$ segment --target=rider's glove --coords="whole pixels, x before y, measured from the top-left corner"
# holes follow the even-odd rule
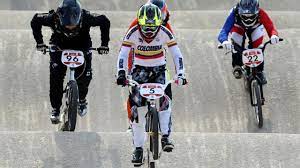
[[[126,79],[127,81],[126,77],[125,72],[124,70],[120,70],[118,73],[117,81],[117,85],[120,85],[124,87],[125,85],[126,87]]]
[[[107,46],[99,46],[101,47],[97,48],[97,50],[100,55],[107,54],[109,53],[109,47]]]
[[[274,44],[272,45],[279,43],[279,37],[276,35],[272,35],[271,38],[271,44]]]
[[[231,42],[227,41],[224,41],[222,44],[222,45],[227,51],[231,51],[232,50],[232,46]]]
[[[177,75],[178,85],[186,85],[188,83],[185,77],[185,75],[181,74],[179,74]]]
[[[56,52],[62,50],[57,46],[55,45],[51,45],[49,46],[50,52]]]
[[[45,53],[46,53],[47,45],[43,44],[45,43],[39,43],[41,44],[37,44],[36,47],[37,50],[42,52]]]

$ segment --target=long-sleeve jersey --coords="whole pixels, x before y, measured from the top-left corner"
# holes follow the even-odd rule
[[[173,59],[176,69],[177,74],[184,74],[184,70],[183,57],[179,48],[177,44],[174,36],[170,30],[163,26],[160,27],[157,34],[155,38],[150,42],[145,41],[139,31],[138,24],[128,31],[124,38],[120,52],[118,58],[118,62],[117,67],[118,71],[122,70],[126,70],[128,56],[132,47],[134,50],[134,60],[133,65],[137,65],[147,67],[153,67],[157,66],[166,65],[166,55],[164,51],[164,46],[168,46],[170,52],[173,57]]]
[[[108,18],[104,15],[92,14],[89,11],[83,10],[82,11],[81,21],[79,33],[73,37],[68,37],[63,33],[63,29],[60,25],[58,16],[53,10],[48,13],[39,13],[35,14],[31,22],[31,26],[33,33],[35,39],[38,44],[43,43],[42,26],[46,26],[51,28],[53,32],[51,37],[50,42],[51,43],[58,46],[63,49],[89,49],[92,45],[91,37],[89,32],[91,27],[100,26],[101,34],[101,46],[107,46],[110,39],[109,36],[110,26],[110,22]]]
[[[230,12],[229,16],[228,16],[224,25],[219,34],[218,39],[220,43],[223,43],[224,41],[228,40],[228,36],[235,24],[237,24],[242,27],[243,27],[239,17],[238,17],[236,12],[236,8],[233,8]],[[259,13],[258,22],[255,26],[262,24],[265,28],[267,32],[269,37],[270,37],[273,35],[278,35],[278,33],[271,19],[267,13],[262,9],[259,9]]]

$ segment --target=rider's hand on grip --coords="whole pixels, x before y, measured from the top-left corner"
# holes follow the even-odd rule
[[[117,85],[119,85],[123,86],[123,87],[127,85],[127,81],[126,77],[125,72],[124,70],[120,70],[118,73],[117,81]]]
[[[232,50],[232,46],[231,42],[228,41],[224,41],[222,44],[223,48],[227,50],[227,51],[231,51]]]
[[[187,81],[185,77],[186,76],[182,74],[178,74],[177,79],[177,84],[180,85],[187,85],[188,82]]]
[[[46,53],[47,45],[46,45],[43,43],[39,44],[37,44],[36,47],[37,50],[43,52],[45,54]]]
[[[272,35],[271,38],[271,44],[274,44],[272,45],[279,43],[280,39],[277,35]]]
[[[107,54],[109,53],[109,47],[107,46],[99,46],[101,47],[97,48],[97,50],[100,55]]]

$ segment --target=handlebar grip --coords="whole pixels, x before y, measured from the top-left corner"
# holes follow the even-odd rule
[[[279,41],[284,41],[284,39],[282,38],[280,38]]]

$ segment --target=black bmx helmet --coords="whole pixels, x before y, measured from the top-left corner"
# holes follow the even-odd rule
[[[257,23],[259,12],[259,1],[257,0],[240,0],[237,6],[238,10],[238,13],[244,26],[246,27],[250,27],[255,25]]]
[[[57,13],[59,18],[60,24],[61,27],[64,34],[69,37],[70,36],[74,36],[78,34],[80,29],[82,11],[80,2],[77,0],[63,0],[57,9]]]

